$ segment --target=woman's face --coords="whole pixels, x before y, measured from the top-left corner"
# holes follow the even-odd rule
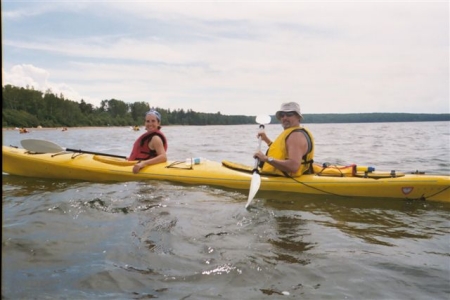
[[[157,130],[160,123],[156,116],[153,114],[147,114],[145,118],[145,123],[144,125],[147,131]]]

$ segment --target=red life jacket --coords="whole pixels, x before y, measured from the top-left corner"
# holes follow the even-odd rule
[[[165,151],[167,151],[168,146],[166,138],[162,132],[158,130],[154,131],[147,132],[141,135],[135,142],[133,146],[132,151],[128,159],[129,161],[136,160],[146,160],[157,156],[156,150],[151,150],[148,145],[151,140],[155,135],[159,136],[162,140]]]

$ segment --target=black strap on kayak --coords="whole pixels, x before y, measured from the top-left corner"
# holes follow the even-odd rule
[[[296,182],[303,185],[321,192],[325,194],[337,196],[342,197],[347,197],[349,198],[354,197],[356,196],[343,195],[330,192],[324,190],[319,188],[314,187],[298,180],[290,175],[286,177],[288,177],[295,181]]]
[[[184,161],[175,161],[165,167],[168,168],[172,168],[181,169],[192,170],[193,168],[193,164],[192,164],[189,166],[186,165]],[[178,166],[181,164],[183,164],[182,166]]]

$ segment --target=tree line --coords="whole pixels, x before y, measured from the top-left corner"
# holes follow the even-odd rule
[[[149,103],[143,102],[126,103],[119,99],[102,100],[99,107],[95,107],[82,99],[79,103],[65,98],[63,94],[57,95],[48,90],[44,93],[29,87],[25,88],[8,85],[2,87],[3,108],[2,113],[2,127],[35,127],[40,126],[45,127],[114,126],[134,126],[143,124],[145,114],[152,108],[158,111],[161,115],[163,125],[220,125],[243,124],[255,124],[255,116],[234,115],[229,116],[219,113],[204,113],[181,109],[173,110],[156,107],[151,107]]]
[[[190,109],[186,110],[181,109],[173,110],[150,106],[150,103],[144,102],[127,103],[117,99],[102,100],[98,108],[82,100],[78,102],[67,99],[62,94],[56,95],[50,89],[45,92],[36,90],[32,87],[17,87],[5,84],[2,88],[2,127],[51,127],[130,126],[141,125],[146,112],[153,108],[157,110],[161,115],[164,125],[224,125],[255,124],[255,116],[235,115],[223,115],[219,112],[215,113],[208,113],[196,112]],[[357,114],[304,114],[304,123],[356,123],[379,122],[405,122],[428,121],[450,121],[450,113],[436,114],[381,113],[359,113]],[[279,123],[273,114],[271,123]]]

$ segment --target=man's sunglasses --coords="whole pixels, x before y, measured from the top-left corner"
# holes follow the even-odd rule
[[[297,113],[293,112],[280,112],[279,115],[280,118],[287,116],[287,117],[291,117],[295,115]]]

